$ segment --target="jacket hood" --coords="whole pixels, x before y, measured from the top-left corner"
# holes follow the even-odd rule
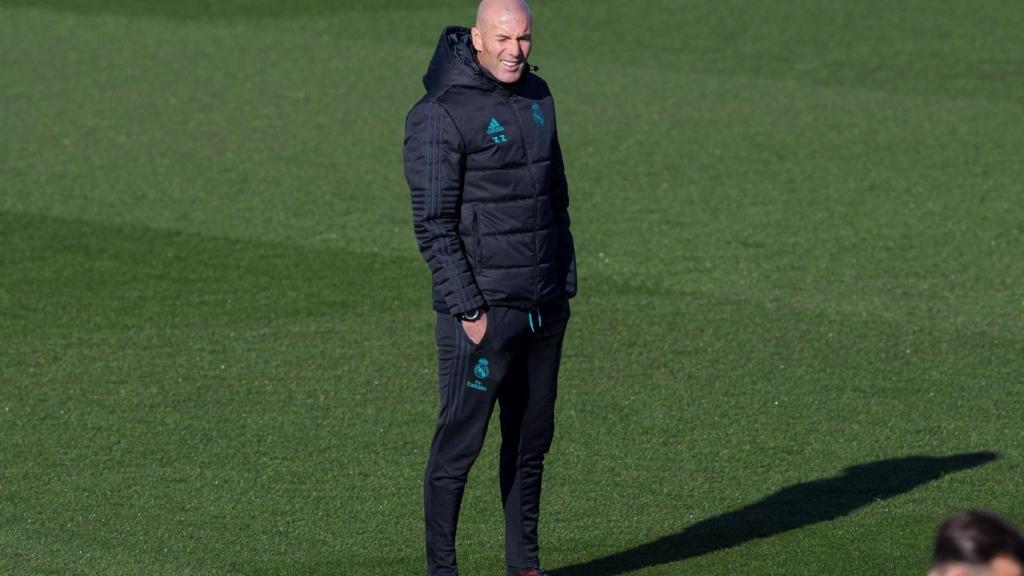
[[[450,26],[445,28],[440,37],[438,43],[423,80],[423,84],[428,91],[454,85],[470,86],[486,90],[495,88],[502,84],[480,66],[476,59],[469,28],[461,26]]]

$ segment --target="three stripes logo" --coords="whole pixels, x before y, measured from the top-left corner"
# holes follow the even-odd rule
[[[492,117],[486,131],[487,134],[495,144],[501,144],[508,141],[507,137],[504,133],[504,128],[497,119]]]

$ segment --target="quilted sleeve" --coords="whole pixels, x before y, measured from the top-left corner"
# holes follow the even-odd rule
[[[463,148],[461,136],[451,117],[441,104],[425,101],[416,105],[410,112],[407,119],[403,153],[405,174],[411,193],[414,230],[421,254],[431,270],[434,285],[443,297],[451,314],[456,315],[483,307],[485,303],[468,262],[458,230],[463,171]]]

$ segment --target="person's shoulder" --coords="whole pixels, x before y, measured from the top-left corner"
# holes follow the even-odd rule
[[[531,73],[524,76],[519,83],[518,91],[522,94],[532,98],[542,98],[551,96],[551,91],[546,81],[535,73]]]
[[[481,90],[472,87],[453,85],[438,91],[435,96],[435,101],[450,110],[456,111],[468,106],[472,106],[478,103],[482,97],[486,97]]]
[[[545,88],[543,89],[548,89],[548,85],[546,81],[540,76],[534,72],[531,72],[523,77],[524,83],[533,83],[535,86]]]
[[[446,86],[439,89],[429,91],[413,106],[413,110],[438,106],[442,107],[449,111],[456,110],[469,103],[473,96],[472,91],[456,86]]]
[[[444,102],[442,101],[443,91],[430,90],[426,93],[413,105],[408,114],[411,117],[427,114],[429,114],[431,110],[444,107]]]
[[[467,116],[473,108],[471,100],[473,96],[472,92],[456,86],[450,86],[436,91],[429,91],[414,104],[407,115],[407,125],[427,122],[436,123],[451,129],[461,137]]]

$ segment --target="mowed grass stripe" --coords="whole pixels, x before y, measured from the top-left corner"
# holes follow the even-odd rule
[[[378,364],[367,347],[378,345],[386,332],[398,332],[408,323],[398,318],[357,329],[359,322],[381,309],[402,308],[401,295],[380,289],[414,279],[389,261],[267,244],[251,244],[134,228],[4,214],[4,311],[3,341],[14,344],[3,348],[5,497],[10,502],[4,523],[16,538],[40,547],[24,549],[30,565],[96,570],[94,562],[110,562],[127,571],[169,552],[176,562],[222,570],[246,558],[278,555],[290,539],[281,522],[323,544],[322,532],[341,529],[340,519],[363,515],[356,494],[379,489],[387,470],[419,466],[421,437],[429,434],[434,395],[427,371],[430,354],[425,340],[416,353]],[[410,414],[410,426],[400,426],[380,416],[394,409]],[[307,528],[296,527],[292,512],[306,516]],[[88,550],[87,558],[64,553],[64,548]],[[338,547],[354,545],[349,539],[336,538]]]

